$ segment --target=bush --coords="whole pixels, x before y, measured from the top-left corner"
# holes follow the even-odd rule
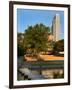
[[[20,45],[19,44],[17,50],[18,54],[18,58],[20,56],[24,56],[25,52],[24,48]]]

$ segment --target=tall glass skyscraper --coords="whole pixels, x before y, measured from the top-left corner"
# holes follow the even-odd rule
[[[52,26],[52,34],[54,38],[53,39],[54,41],[58,41],[60,38],[60,32],[61,26],[60,19],[60,15],[58,14],[56,14],[53,19]]]

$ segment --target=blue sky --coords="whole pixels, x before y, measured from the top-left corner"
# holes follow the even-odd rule
[[[17,28],[18,32],[22,32],[26,31],[24,30],[28,28],[27,27],[31,25],[34,26],[36,24],[42,23],[47,26],[51,27],[52,25],[53,17],[57,14],[61,15],[60,16],[61,23],[61,27],[60,38],[64,38],[64,12],[62,11],[46,10],[40,10],[26,9],[17,9]]]

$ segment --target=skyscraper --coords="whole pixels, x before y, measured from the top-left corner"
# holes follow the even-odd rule
[[[60,38],[60,31],[61,27],[60,29],[61,25],[60,20],[60,15],[58,14],[56,14],[53,19],[52,26],[52,33],[54,38],[53,39],[54,41],[58,41]]]

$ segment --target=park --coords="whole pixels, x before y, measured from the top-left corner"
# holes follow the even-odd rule
[[[64,76],[64,39],[58,41],[54,41],[51,33],[50,32],[50,28],[46,26],[41,23],[42,24],[37,24],[33,26],[29,26],[25,31],[24,33],[17,33],[17,49],[18,57],[17,55],[18,61],[18,80],[22,80],[26,79],[27,80],[38,79],[59,78],[63,78]],[[28,73],[26,72],[27,70],[28,72]]]

